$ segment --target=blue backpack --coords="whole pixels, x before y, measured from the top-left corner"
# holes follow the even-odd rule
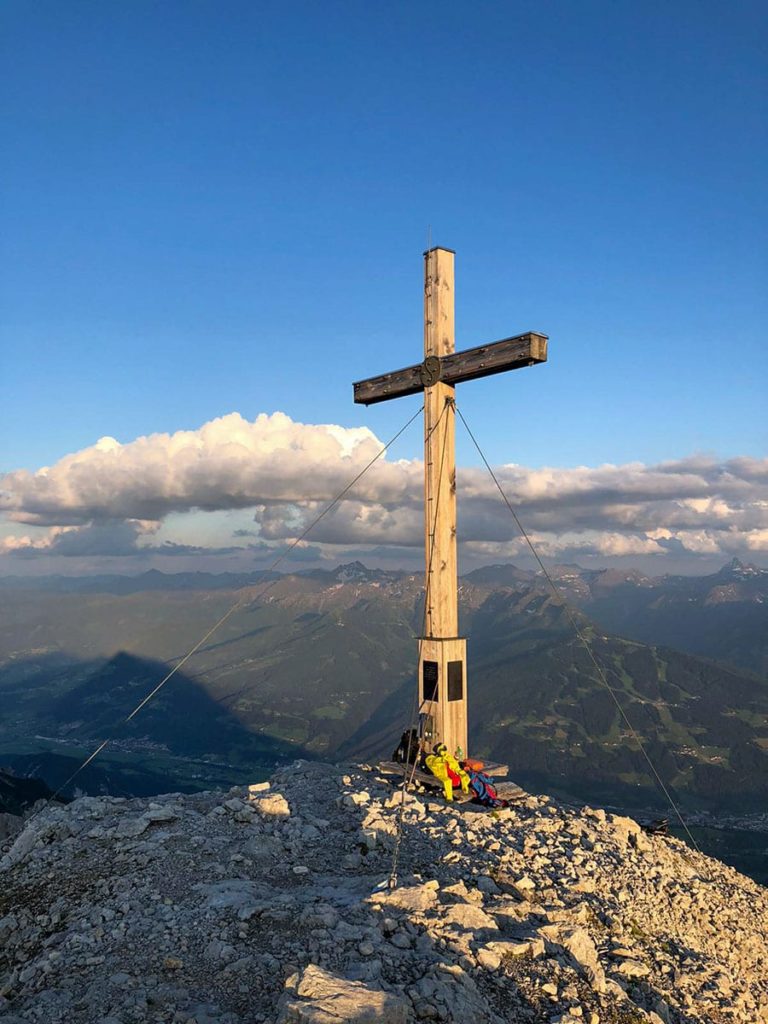
[[[482,772],[476,771],[470,771],[470,789],[475,793],[475,798],[481,805],[491,807],[497,807],[500,803],[492,779],[487,775]]]

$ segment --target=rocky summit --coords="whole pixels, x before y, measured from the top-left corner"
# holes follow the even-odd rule
[[[447,804],[426,793],[402,794],[372,769],[297,762],[265,783],[221,793],[172,794],[151,800],[88,797],[41,811],[0,849],[0,1024],[161,1024],[403,1024],[414,1021],[496,1024],[524,1021],[575,1024],[768,1022],[768,892],[747,878],[671,838],[646,835],[633,820],[586,807],[579,810],[533,795],[497,812]],[[395,848],[399,849],[397,887],[387,887]]]

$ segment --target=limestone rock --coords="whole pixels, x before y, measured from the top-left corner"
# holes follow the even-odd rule
[[[166,806],[160,806],[156,807],[152,807],[146,812],[144,816],[149,823],[171,822],[177,819],[179,815],[172,807]]]
[[[650,974],[650,970],[645,964],[633,959],[623,959],[614,969],[615,972],[627,978],[640,978],[645,977]]]
[[[309,965],[295,981],[281,1002],[276,1024],[408,1024],[408,1004],[401,998],[357,981],[349,981],[315,965]]]
[[[391,891],[380,893],[375,893],[369,898],[372,903],[380,906],[394,908],[411,913],[423,913],[433,907],[437,902],[437,894],[435,888],[428,883],[420,886],[404,886]]]
[[[442,924],[450,926],[455,926],[462,930],[475,932],[481,930],[497,931],[498,927],[493,917],[488,914],[478,907],[467,903],[460,903],[447,907],[442,914]]]
[[[15,836],[0,842],[4,870],[0,892],[0,1024],[16,1019],[38,1024],[274,1024],[278,1012],[285,1021],[337,1024],[341,1019],[431,1021],[449,1024],[517,1024],[533,1017],[591,1024],[625,1021],[768,1024],[768,896],[764,888],[669,837],[656,837],[645,847],[636,822],[588,809],[579,811],[539,797],[495,815],[406,794],[406,800],[373,770],[298,761],[277,771],[269,785],[144,799],[87,798],[43,810]],[[387,884],[399,831],[398,886],[391,892]]]
[[[253,800],[253,805],[258,813],[265,818],[276,818],[280,819],[289,817],[291,812],[288,802],[282,794],[276,793],[258,797]]]
[[[597,992],[605,991],[605,973],[599,962],[595,945],[588,932],[583,928],[571,928],[560,925],[550,925],[539,928],[539,934],[545,941],[546,947],[556,952],[561,950],[567,953],[574,966],[590,983]]]
[[[150,819],[146,814],[139,817],[127,819],[119,823],[115,831],[116,838],[134,838],[140,835],[148,829],[151,823]]]
[[[480,966],[491,971],[497,970],[501,964],[501,956],[492,949],[485,947],[480,950],[477,955],[477,959]]]
[[[486,944],[484,948],[492,952],[500,958],[534,957],[543,955],[544,951],[544,945],[541,940],[533,939],[528,940],[514,941],[492,941]]]
[[[0,871],[7,870],[23,861],[30,853],[40,839],[40,835],[37,828],[33,825],[28,825],[17,837],[7,854],[0,861]]]

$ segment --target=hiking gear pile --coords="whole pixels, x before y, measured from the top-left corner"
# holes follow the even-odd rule
[[[464,795],[471,795],[473,802],[490,809],[508,806],[508,801],[499,798],[493,778],[484,771],[484,762],[476,759],[468,758],[461,760],[450,754],[444,742],[435,745],[431,754],[425,755],[422,750],[423,741],[415,727],[404,731],[391,759],[398,764],[406,764],[430,773],[442,783],[443,791],[446,801],[452,802],[454,798],[454,789],[459,788]]]
[[[474,801],[486,807],[493,808],[504,807],[508,805],[507,802],[499,798],[492,778],[481,771],[473,770],[469,772],[470,788],[475,795]]]
[[[453,789],[459,785],[463,794],[472,794],[472,801],[490,809],[509,806],[506,800],[499,799],[493,778],[483,771],[483,762],[472,759],[458,760],[449,753],[445,744],[437,744],[433,754],[426,757],[425,764],[429,771],[442,781],[446,801],[453,801]]]
[[[426,767],[442,782],[446,801],[453,801],[453,790],[455,786],[460,786],[462,793],[469,794],[470,776],[460,765],[457,759],[450,754],[445,744],[440,743],[435,746],[434,753],[425,758]]]

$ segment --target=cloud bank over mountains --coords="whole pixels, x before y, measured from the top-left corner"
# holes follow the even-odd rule
[[[109,437],[33,473],[22,469],[0,477],[0,514],[5,522],[0,538],[3,571],[28,559],[82,558],[91,569],[98,558],[148,560],[179,556],[228,559],[239,568],[253,567],[303,531],[312,520],[383,447],[369,429],[297,423],[282,413],[262,414],[251,422],[234,412],[191,431],[151,435],[123,445]],[[495,467],[502,486],[543,555],[561,560],[633,558],[664,572],[669,561],[720,562],[727,556],[754,557],[768,554],[768,459],[691,457],[661,464],[532,469],[512,464]],[[317,525],[301,553],[304,560],[343,559],[345,548],[375,547],[414,560],[422,544],[423,465],[419,460],[391,459],[388,453],[375,463],[340,506]],[[459,530],[463,561],[475,564],[518,557],[525,546],[485,469],[458,468]]]

